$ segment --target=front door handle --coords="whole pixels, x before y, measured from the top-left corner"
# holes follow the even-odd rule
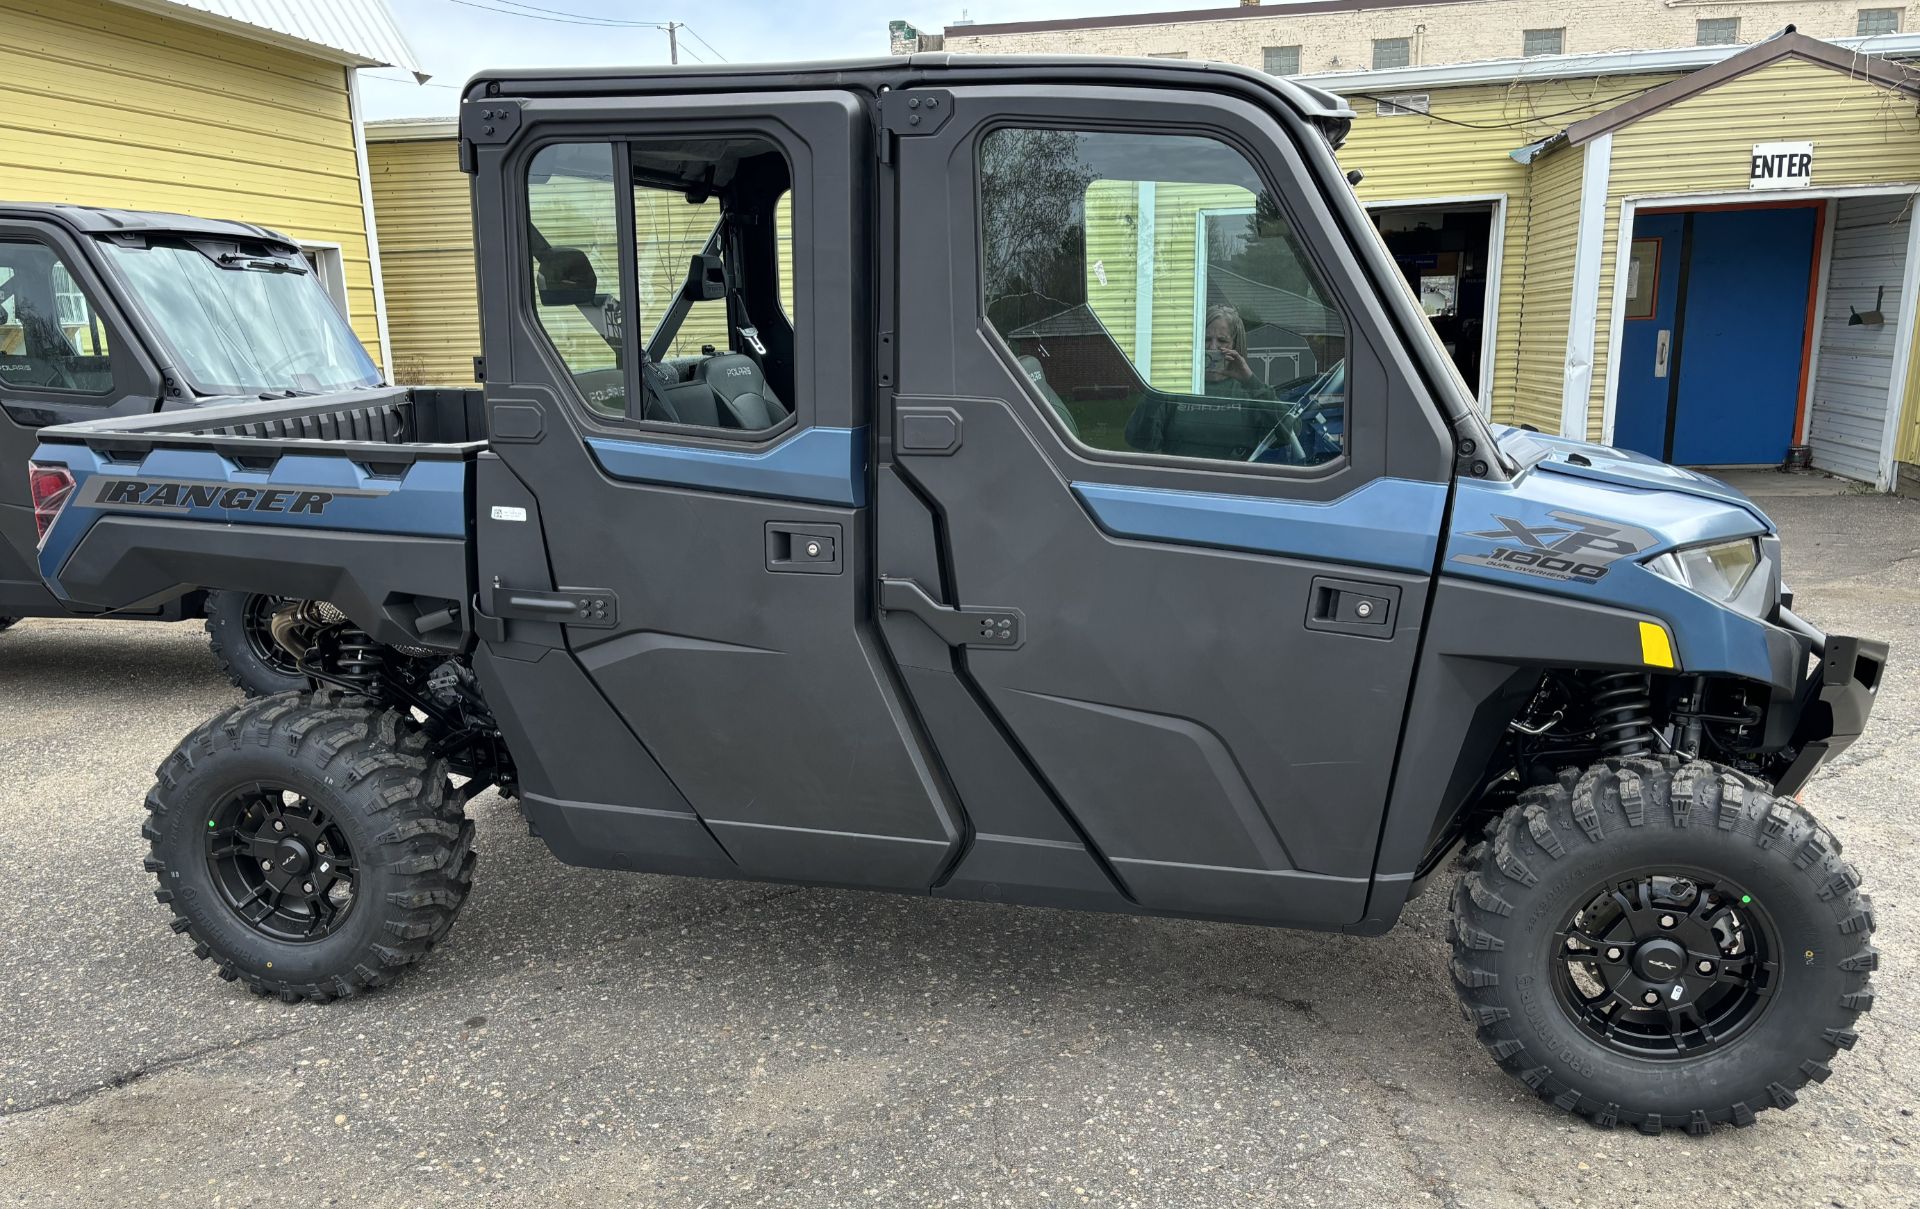
[[[1305,624],[1308,629],[1347,635],[1375,638],[1390,638],[1395,630],[1400,601],[1400,587],[1393,585],[1317,576],[1311,581],[1307,614]]]

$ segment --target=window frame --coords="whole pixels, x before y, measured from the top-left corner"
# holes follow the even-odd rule
[[[595,409],[579,392],[575,374],[541,318],[537,298],[537,270],[527,236],[532,223],[530,179],[533,162],[543,150],[556,145],[607,145],[612,153],[616,257],[622,321],[618,364],[627,407],[643,388],[639,368],[649,340],[642,338],[634,314],[638,290],[637,224],[631,153],[633,144],[667,142],[677,139],[723,140],[733,138],[763,142],[782,156],[787,166],[792,231],[799,232],[804,213],[800,168],[793,145],[773,123],[758,127],[744,120],[689,117],[682,122],[663,123],[664,129],[636,132],[629,128],[593,129],[558,123],[517,147],[503,178],[514,198],[520,232],[514,241],[518,284],[513,296],[521,324],[556,379],[573,387],[559,392],[570,412],[595,434],[615,437],[639,434],[680,437],[730,448],[771,445],[815,423],[810,386],[813,340],[785,310],[776,285],[774,302],[792,332],[793,387],[788,416],[768,428],[749,430],[616,415]],[[798,255],[793,264],[796,308],[800,304]]]
[[[0,379],[0,395],[15,399],[44,398],[92,408],[106,406],[131,395],[152,393],[157,399],[159,389],[158,374],[144,355],[136,355],[137,345],[115,307],[99,300],[113,296],[86,259],[66,241],[55,237],[53,232],[36,225],[0,222],[0,244],[30,244],[44,248],[52,256],[54,266],[62,269],[107,336],[109,384],[99,391],[34,383],[17,384]],[[66,291],[55,291],[56,308],[63,302]]]
[[[985,140],[996,131],[1007,129],[1060,130],[1075,133],[1114,133],[1206,138],[1223,144],[1241,157],[1279,207],[1313,276],[1331,295],[1327,304],[1340,315],[1346,329],[1350,372],[1356,346],[1364,347],[1384,372],[1391,373],[1377,351],[1381,337],[1361,325],[1338,281],[1346,275],[1330,267],[1319,230],[1299,220],[1300,202],[1279,181],[1255,146],[1225,125],[1199,122],[1172,123],[1105,115],[1070,118],[1051,113],[1021,117],[1002,113],[973,129],[967,162],[973,183],[972,313],[995,356],[1016,381],[1025,401],[1075,458],[1108,467],[1228,475],[1246,483],[1263,480],[1278,485],[1313,482],[1355,472],[1371,480],[1386,472],[1368,473],[1368,466],[1385,452],[1370,449],[1365,463],[1355,455],[1355,392],[1350,384],[1342,404],[1341,454],[1322,462],[1302,466],[1175,455],[1151,451],[1109,449],[1091,445],[1066,428],[1020,366],[1008,339],[987,315],[982,157]],[[1153,390],[1150,378],[1142,377],[1143,384]]]
[[[1523,29],[1522,57],[1530,57],[1565,54],[1565,26],[1534,29]],[[1553,48],[1536,50],[1529,48],[1536,36],[1553,35]]]
[[[1411,66],[1412,37],[1407,36],[1384,38],[1373,38],[1371,45],[1371,70],[1392,70]],[[1380,61],[1382,46],[1397,46],[1404,55],[1404,59],[1399,62],[1384,64]]]
[[[1277,76],[1288,76],[1300,74],[1303,57],[1303,44],[1290,44],[1292,45],[1262,46],[1263,58],[1262,67],[1266,74]],[[1273,56],[1277,53],[1284,54],[1291,52],[1293,66],[1290,70],[1276,71],[1272,64]]]

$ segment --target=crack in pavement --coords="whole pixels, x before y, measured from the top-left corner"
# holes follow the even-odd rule
[[[108,1077],[93,1085],[48,1097],[25,1105],[0,1109],[0,1122],[10,1121],[30,1114],[83,1102],[103,1093],[122,1090],[152,1075],[180,1068],[216,1055],[247,1050],[261,1044],[284,1040],[323,1026],[327,1021],[314,1022],[262,1034],[169,1057],[163,1057]]]

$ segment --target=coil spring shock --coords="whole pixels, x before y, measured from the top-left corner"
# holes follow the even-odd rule
[[[347,625],[339,631],[334,644],[333,661],[335,678],[370,693],[378,689],[385,666],[384,658],[378,644],[365,631]]]
[[[1598,676],[1593,680],[1591,706],[1597,744],[1602,756],[1626,756],[1644,754],[1652,748],[1652,708],[1649,676],[1643,673],[1621,672]]]

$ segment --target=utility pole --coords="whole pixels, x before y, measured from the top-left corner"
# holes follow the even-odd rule
[[[670,21],[664,25],[669,40],[670,56],[670,63],[677,65],[678,61],[677,38],[677,30],[681,27],[682,23]]]

